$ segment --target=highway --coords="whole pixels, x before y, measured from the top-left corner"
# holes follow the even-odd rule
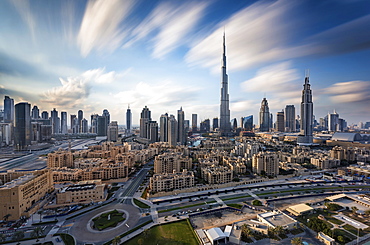
[[[34,151],[27,155],[21,157],[8,160],[0,163],[0,171],[4,171],[14,169],[41,169],[45,167],[46,167],[46,159],[39,159],[40,155],[44,155],[57,150],[61,148],[67,151],[69,144],[68,142],[58,145],[56,145],[47,149],[42,150],[38,151]],[[71,144],[72,148],[73,147],[77,145],[83,144],[87,142],[92,139],[77,139],[79,140],[74,140]]]

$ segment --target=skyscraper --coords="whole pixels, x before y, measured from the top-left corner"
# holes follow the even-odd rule
[[[197,114],[192,114],[192,132],[197,132]]]
[[[208,119],[206,119],[200,123],[200,132],[202,133],[206,133],[210,132],[210,120]]]
[[[41,115],[41,118],[44,119],[49,119],[49,115],[47,111],[43,111]]]
[[[158,123],[155,121],[149,121],[148,126],[148,134],[147,138],[148,138],[150,143],[153,143],[158,141]]]
[[[91,117],[91,125],[90,132],[93,133],[97,133],[97,119],[99,115],[97,114],[92,114]]]
[[[70,117],[71,129],[73,134],[78,133],[78,127],[75,122],[76,122],[75,119],[76,119],[76,115],[72,115],[71,113]]]
[[[116,142],[118,139],[118,125],[117,121],[113,121],[109,124],[108,129],[108,135],[107,140],[110,141]]]
[[[339,122],[339,115],[334,109],[334,113],[328,113],[328,130],[333,132],[338,131],[340,130],[337,130]]]
[[[88,119],[87,121],[84,117],[81,121],[81,133],[88,133]]]
[[[145,106],[142,111],[141,113],[140,124],[140,137],[143,138],[149,138],[148,131],[149,125],[149,121],[151,121],[151,112],[147,106]]]
[[[285,124],[285,132],[294,132],[296,131],[295,114],[295,109],[294,105],[286,105],[285,110],[284,116]]]
[[[38,119],[40,118],[39,114],[39,110],[37,106],[36,105],[32,108],[31,117],[33,119]]]
[[[5,96],[4,101],[4,122],[7,123],[14,123],[14,99],[10,98],[9,96]]]
[[[176,118],[172,115],[170,115],[168,122],[168,141],[171,146],[176,146],[177,138],[177,122]]]
[[[162,114],[160,118],[160,141],[163,142],[168,142],[168,114],[166,113],[164,114]]]
[[[221,73],[222,71],[221,78],[221,93],[220,114],[220,129],[221,135],[227,135],[229,134],[231,129],[230,120],[229,100],[228,87],[228,76],[226,72],[226,51],[225,38],[225,34],[224,32],[223,39],[223,51],[222,60]]]
[[[308,75],[306,75],[305,80],[304,87],[302,91],[301,112],[301,116],[300,121],[301,119],[300,128],[300,134],[297,139],[297,143],[301,145],[309,145],[313,143],[313,108],[312,95],[312,91],[310,88],[309,79]]]
[[[259,114],[259,131],[262,132],[268,132],[270,129],[270,115],[268,103],[266,98],[263,98],[262,103],[261,101],[261,106]]]
[[[252,131],[253,129],[253,115],[249,115],[251,116],[243,117],[241,119],[241,128],[244,130],[248,131]]]
[[[131,110],[129,106],[128,107],[128,108],[126,112],[126,127],[127,133],[130,133],[131,132],[132,116]]]
[[[215,129],[219,127],[219,122],[218,124],[219,121],[217,117],[215,118],[213,118],[213,122],[212,127],[213,131],[217,130]]]
[[[29,103],[23,102],[15,105],[15,128],[14,133],[15,137],[14,139],[15,143],[14,145],[15,149],[19,150],[23,150],[27,149],[27,146],[31,144],[31,119],[30,114],[31,110],[31,106]]]
[[[54,108],[52,112],[51,110],[51,116],[52,132],[53,134],[57,134],[60,133],[60,118],[58,116],[58,111]]]
[[[186,137],[185,133],[184,124],[185,116],[181,106],[180,110],[178,110],[178,119],[177,117],[178,123],[178,137],[177,142],[178,142],[182,145],[184,145],[186,142]]]
[[[104,109],[103,112],[102,116],[106,117],[107,128],[109,126],[110,122],[110,114],[108,110],[106,109]]]
[[[78,132],[76,133],[82,133],[82,127],[81,122],[83,118],[83,112],[84,111],[80,110],[78,112]]]
[[[105,116],[98,116],[97,119],[97,136],[107,136],[107,129],[108,127],[106,121],[107,120]]]
[[[61,112],[61,132],[62,134],[66,134],[68,133],[67,126],[67,112]]]
[[[280,111],[282,112],[277,112],[276,125],[276,130],[279,132],[284,132],[285,130],[284,114],[284,111]]]

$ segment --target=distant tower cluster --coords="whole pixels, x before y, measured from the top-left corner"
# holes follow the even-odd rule
[[[157,142],[158,140],[158,124],[156,121],[152,121],[151,116],[151,112],[147,106],[145,106],[142,111],[141,113],[140,124],[140,136],[141,138],[145,138],[149,140],[149,142]]]
[[[220,123],[219,127],[220,129],[221,135],[225,136],[229,135],[231,130],[230,119],[229,101],[228,86],[228,76],[226,72],[226,51],[225,38],[225,34],[224,32],[223,39],[223,53],[222,57],[221,76],[221,93],[220,114]]]
[[[301,112],[301,116],[300,121],[301,119],[300,128],[300,134],[297,139],[297,143],[301,145],[309,145],[313,143],[313,112],[312,91],[309,82],[309,77],[307,73],[305,79],[304,87],[302,91]]]
[[[187,140],[186,134],[189,127],[189,121],[185,119],[185,114],[181,107],[178,111],[177,120],[174,115],[168,115],[168,113],[162,114],[160,118],[160,141],[163,142],[168,142],[172,146],[176,146],[177,144],[184,145],[186,144]]]
[[[295,113],[295,109],[294,105],[286,105],[285,110],[284,116],[285,126],[285,132],[295,132],[296,130]]]

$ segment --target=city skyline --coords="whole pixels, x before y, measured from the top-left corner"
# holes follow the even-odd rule
[[[145,105],[151,109],[153,119],[158,121],[162,113],[174,114],[182,106],[188,120],[191,114],[198,114],[199,121],[219,117],[220,59],[222,52],[222,36],[225,29],[226,37],[231,119],[252,115],[257,119],[261,99],[266,97],[269,102],[270,112],[274,115],[289,105],[296,105],[296,115],[300,114],[299,108],[301,89],[305,69],[311,69],[310,80],[313,89],[314,113],[317,119],[335,110],[350,124],[368,120],[370,96],[369,65],[370,16],[366,11],[370,6],[369,2],[359,1],[353,3],[328,1],[317,4],[307,1],[296,3],[285,1],[237,1],[229,5],[225,1],[197,2],[135,1],[55,2],[46,4],[42,1],[31,4],[27,1],[1,1],[0,6],[0,33],[3,37],[0,41],[0,94],[14,98],[14,103],[27,102],[43,111],[67,111],[71,115],[82,109],[87,120],[93,114],[108,109],[113,120],[124,125],[127,106],[131,105],[133,125],[138,125],[141,110]]]

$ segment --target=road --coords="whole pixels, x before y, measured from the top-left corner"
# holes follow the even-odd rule
[[[40,155],[44,155],[57,150],[61,148],[65,150],[68,149],[69,144],[68,142],[57,145],[56,145],[47,149],[42,150],[38,151],[34,151],[27,155],[21,157],[8,160],[0,163],[0,171],[4,171],[13,169],[17,168],[18,169],[41,169],[45,167],[46,167],[46,158],[45,160],[39,159]],[[92,139],[77,139],[79,140],[74,140],[71,144],[72,148],[73,147],[77,145],[82,144]]]

